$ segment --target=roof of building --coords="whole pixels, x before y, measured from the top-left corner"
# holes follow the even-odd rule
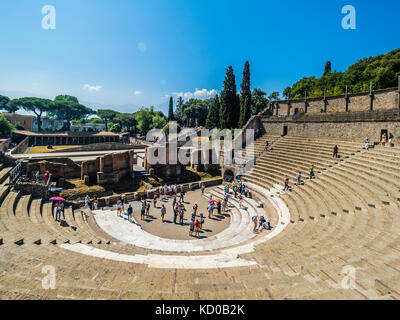
[[[120,135],[121,134],[110,132],[34,132],[21,130],[17,130],[12,132],[15,134],[23,135],[25,136],[52,137],[56,136],[61,137],[81,137],[96,136],[100,136],[119,137]]]

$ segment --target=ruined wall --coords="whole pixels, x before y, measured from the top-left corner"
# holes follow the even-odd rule
[[[400,105],[399,100],[400,92],[398,88],[392,88],[380,90],[372,91],[372,95],[368,92],[354,94],[342,95],[331,97],[326,97],[326,113],[346,112],[346,100],[347,98],[348,111],[352,112],[361,111],[369,111],[371,107],[371,97],[372,99],[372,110],[384,110],[399,109]],[[271,103],[274,109],[273,114],[279,116],[293,116],[297,107],[298,112],[306,112],[306,108],[308,113],[321,113],[325,106],[325,102],[324,98],[308,98],[306,99],[302,99],[290,100],[290,111],[288,114],[289,101],[285,100]]]
[[[304,123],[298,122],[265,122],[264,125],[266,131],[270,134],[282,135],[284,126],[288,126],[288,136],[301,136],[324,137],[335,138],[349,140],[363,141],[366,137],[370,138],[371,142],[377,142],[380,140],[381,130],[388,130],[389,133],[393,133],[395,138],[394,142],[398,144],[400,139],[400,121],[367,121],[363,122],[308,122]]]

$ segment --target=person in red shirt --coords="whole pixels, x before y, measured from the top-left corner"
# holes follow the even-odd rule
[[[195,226],[195,236],[197,237],[199,236],[200,226],[201,226],[199,221],[200,220],[196,219]]]

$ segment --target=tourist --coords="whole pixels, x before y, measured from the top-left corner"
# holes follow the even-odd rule
[[[96,199],[93,204],[93,210],[98,210],[98,202]]]
[[[310,175],[310,179],[316,178],[315,177],[314,171],[314,167],[312,164],[309,169]]]
[[[252,220],[254,224],[253,232],[256,232],[258,222],[258,218],[257,216],[253,216],[252,219]]]
[[[61,219],[61,213],[63,209],[63,203],[60,201],[58,201],[56,207],[56,221],[59,221],[60,223]]]
[[[161,185],[159,188],[159,191],[160,197],[163,193],[163,188]]]
[[[387,137],[385,132],[382,136],[381,140],[379,144],[385,146],[387,141]]]
[[[227,187],[225,184],[224,189],[224,195],[228,194],[227,193]]]
[[[339,158],[338,153],[338,147],[339,146],[335,145],[333,151],[333,157]]]
[[[180,209],[179,214],[180,221],[178,222],[182,225],[183,225],[184,217],[184,210],[182,209]]]
[[[198,219],[197,218],[194,227],[195,225],[195,236],[198,237],[199,235],[200,227],[200,223]]]
[[[121,217],[122,215],[122,205],[121,200],[118,200],[117,205],[117,217]]]
[[[157,198],[158,198],[156,193],[155,192],[153,199],[153,205],[155,209],[157,206]]]
[[[267,153],[269,148],[269,143],[267,140],[264,148]]]
[[[221,213],[221,202],[217,201],[217,211],[220,216]]]
[[[180,201],[183,202],[184,202],[184,193],[185,192],[181,191],[179,197],[180,197]]]
[[[368,150],[369,148],[369,138],[366,138],[365,141],[365,149]]]
[[[228,183],[227,186],[226,184],[227,190],[226,194],[230,194],[230,186]]]
[[[86,195],[84,202],[85,200],[85,207],[89,207],[90,205],[91,199],[89,195]]]
[[[194,214],[197,215],[198,205],[195,203],[193,206]]]
[[[238,193],[237,187],[235,184],[233,187],[234,195],[234,197],[237,198],[237,191]]]
[[[243,200],[242,196],[239,196],[239,205],[240,209],[243,209]]]
[[[301,172],[297,172],[299,173],[296,175],[297,182],[297,185],[301,185]]]
[[[175,225],[176,224],[177,224],[178,211],[179,213],[177,205],[175,206],[173,206],[174,220],[173,219]]]
[[[227,202],[226,197],[222,202],[223,213],[224,212],[226,212],[227,204]]]
[[[146,208],[146,204],[145,201],[142,201],[141,212],[141,220],[144,220]]]
[[[394,146],[393,141],[393,139],[394,137],[392,133],[389,133],[389,138],[388,142],[390,147],[393,147]]]
[[[284,181],[284,191],[289,190],[290,190],[289,183],[289,178],[286,178]]]
[[[146,204],[146,216],[149,216],[149,212],[151,204],[150,206],[150,202],[145,202]]]
[[[203,195],[205,190],[205,186],[203,183],[201,186],[201,192]]]
[[[166,209],[163,203],[161,209],[161,216],[163,224],[164,222],[164,218],[166,213]]]
[[[132,222],[132,219],[133,209],[130,203],[128,206],[127,213],[129,223],[130,222]]]
[[[200,226],[201,230],[203,227],[204,221],[205,223],[205,218],[203,214],[201,212],[200,217]]]
[[[49,176],[49,172],[47,171],[46,170],[43,177],[44,181],[44,184],[47,185],[47,183]]]
[[[195,226],[194,219],[193,217],[189,223],[189,236],[191,237],[193,234]]]
[[[207,208],[208,212],[208,217],[211,218],[213,212],[213,208],[214,209],[212,204],[210,203]]]

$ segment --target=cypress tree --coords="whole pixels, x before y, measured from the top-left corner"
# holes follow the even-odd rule
[[[326,61],[326,63],[323,76],[330,74],[332,70],[331,63],[329,60],[327,63]]]
[[[174,120],[173,104],[173,100],[172,96],[170,97],[169,106],[168,117],[168,121],[174,121],[175,119]]]
[[[250,118],[251,116],[251,112],[252,100],[250,86],[250,68],[249,63],[250,62],[246,61],[243,72],[243,80],[241,85],[240,108],[240,113],[239,128],[242,128],[247,122]]]
[[[232,66],[229,66],[227,70],[226,75],[224,81],[223,89],[221,93],[220,102],[220,125],[222,129],[227,129],[236,128],[238,124],[239,118],[239,110],[240,108],[237,97],[236,88],[235,78]]]
[[[206,122],[206,128],[209,129],[219,128],[220,126],[220,116],[219,114],[220,110],[220,106],[219,97],[217,94],[216,96],[213,100],[208,111]]]

